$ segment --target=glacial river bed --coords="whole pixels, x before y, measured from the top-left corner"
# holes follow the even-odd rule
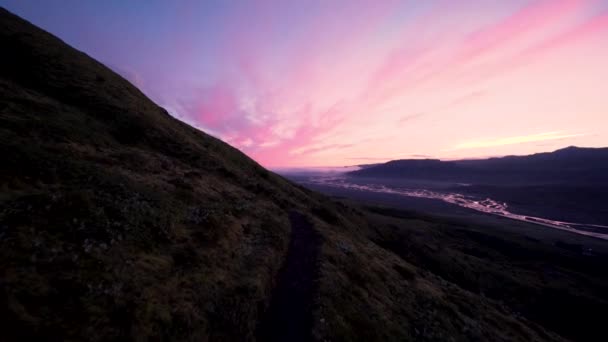
[[[438,200],[480,212],[545,226],[603,239],[608,240],[608,226],[602,225],[560,221],[540,217],[518,214],[511,211],[507,203],[498,201],[488,198],[476,197],[455,192],[422,189],[418,188],[396,187],[373,183],[361,184],[355,183],[343,176],[319,176],[310,178],[304,183],[308,183],[353,190],[390,194],[409,197],[432,199]]]

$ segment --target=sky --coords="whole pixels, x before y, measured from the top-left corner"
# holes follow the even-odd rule
[[[549,151],[568,146],[604,147],[608,145],[608,0],[477,0],[395,1],[391,0],[159,1],[0,0],[0,5],[52,33],[120,73],[177,118],[235,146],[266,167],[335,166],[383,162],[392,159],[422,158],[461,159]]]

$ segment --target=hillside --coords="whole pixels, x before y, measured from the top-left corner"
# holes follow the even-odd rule
[[[608,184],[608,148],[590,148],[569,147],[552,152],[535,154],[526,156],[512,156],[474,160],[443,161],[430,159],[422,160],[396,160],[348,173],[356,177],[402,178],[447,181],[486,183],[515,183],[519,184],[534,183],[551,183]]]
[[[519,259],[508,261],[509,251],[498,251],[503,268],[496,268],[491,280],[479,276],[478,263],[489,269],[493,255],[481,243],[469,248],[470,261],[461,250],[438,258],[444,233],[433,229],[450,225],[428,218],[385,216],[316,194],[265,170],[238,150],[171,117],[126,80],[93,59],[1,8],[0,13],[0,155],[0,341],[126,340],[243,341],[263,340],[370,341],[404,340],[559,341],[569,338],[580,341],[602,330],[590,312],[580,312],[576,297],[602,311],[606,309],[606,280],[596,273],[596,264],[604,261],[604,253],[589,261],[587,256],[549,246],[537,263],[525,263],[537,268],[553,261],[556,269],[542,276]],[[505,272],[520,291],[512,295],[527,299],[551,286],[550,296],[541,297],[547,304],[560,295],[570,300],[567,310],[546,309],[532,301],[505,302],[498,296]],[[524,271],[535,282],[521,283],[515,275]],[[503,250],[530,245],[505,244]],[[483,241],[483,232],[468,241]]]

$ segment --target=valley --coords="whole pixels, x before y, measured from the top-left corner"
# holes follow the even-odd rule
[[[416,182],[406,187],[403,181],[397,185],[377,179],[364,179],[332,175],[328,176],[319,175],[299,180],[301,184],[314,186],[339,188],[367,192],[390,194],[406,197],[438,200],[461,207],[484,213],[500,216],[512,219],[541,225],[552,228],[565,230],[575,233],[604,239],[608,239],[608,225],[585,223],[566,222],[553,219],[534,216],[513,212],[508,203],[499,201],[489,198],[482,191],[471,195],[467,188],[472,184],[433,183],[429,186],[432,190],[419,187],[426,185],[422,182]]]

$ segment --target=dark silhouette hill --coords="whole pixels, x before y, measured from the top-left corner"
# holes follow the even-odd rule
[[[580,184],[608,184],[608,148],[581,148],[572,146],[566,148],[547,153],[541,153],[524,156],[512,156],[474,160],[443,161],[430,159],[422,160],[397,160],[351,172],[348,174],[357,177],[379,177],[468,182],[480,183],[557,183]]]
[[[395,340],[560,341],[569,338],[582,340],[603,330],[595,310],[606,312],[606,289],[604,252],[599,242],[557,232],[545,241],[544,232],[533,231],[534,241],[526,236],[447,222],[423,216],[394,214],[347,204],[304,189],[266,170],[238,150],[171,117],[126,80],[83,53],[7,11],[0,8],[0,239],[0,341],[104,341],[143,340],[226,341],[278,340],[287,337],[320,341],[384,341]],[[593,257],[580,253],[592,245]],[[554,243],[567,240],[560,249]],[[566,301],[562,309],[556,299]]]

